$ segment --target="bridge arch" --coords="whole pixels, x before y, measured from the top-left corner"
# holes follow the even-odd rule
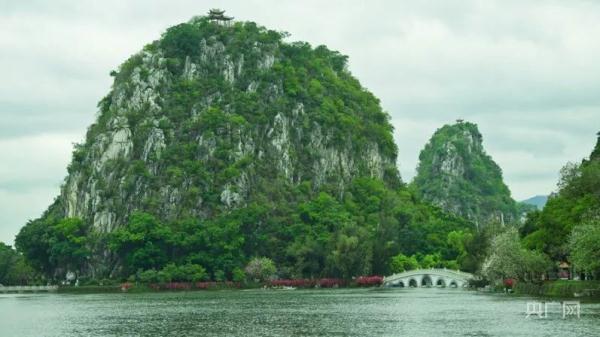
[[[440,268],[434,268],[430,269],[420,269],[408,271],[385,277],[383,281],[384,286],[394,286],[415,287],[453,287],[457,288],[464,287],[470,280],[474,278],[472,274],[459,271]]]
[[[433,283],[432,279],[430,275],[424,275],[421,279],[421,287],[429,287],[433,285]]]

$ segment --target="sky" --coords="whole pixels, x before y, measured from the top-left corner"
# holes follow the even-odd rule
[[[0,0],[0,242],[11,244],[18,230],[29,220],[39,216],[59,193],[70,159],[73,143],[82,142],[86,129],[95,119],[97,102],[108,92],[112,79],[108,74],[147,43],[157,39],[169,27],[206,13],[210,8],[222,8],[238,20],[254,21],[269,28],[291,33],[290,41],[306,41],[315,46],[322,44],[349,56],[349,68],[362,84],[379,98],[382,106],[391,116],[399,151],[398,164],[404,181],[410,181],[415,173],[419,152],[436,129],[457,119],[463,119],[479,124],[486,151],[502,168],[505,181],[517,200],[554,191],[561,167],[568,162],[578,162],[592,151],[600,126],[600,1],[451,1],[314,1],[250,0],[228,1],[176,0],[163,1],[141,0],[126,1],[118,0],[86,1]]]

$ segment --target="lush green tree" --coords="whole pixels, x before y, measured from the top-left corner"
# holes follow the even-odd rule
[[[202,266],[195,264],[191,264],[177,265],[173,263],[169,263],[162,268],[157,274],[158,280],[169,282],[197,282],[206,279],[208,275],[206,271]],[[151,270],[148,275],[140,274],[146,277],[154,277],[155,272]]]
[[[409,257],[403,254],[398,254],[392,258],[390,268],[393,273],[399,273],[410,270],[417,269],[419,268],[419,264],[416,257],[414,255]]]
[[[185,260],[191,263],[207,266],[209,272],[214,276],[225,279],[227,275],[230,275],[235,268],[242,266],[245,260],[245,256],[243,250],[245,239],[241,232],[241,223],[234,213],[221,217],[211,221],[204,222],[201,226],[197,228],[195,245],[196,249],[187,253]]]
[[[110,248],[118,254],[123,259],[123,268],[126,276],[137,270],[160,269],[168,263],[169,259],[169,243],[172,233],[169,227],[165,226],[149,213],[133,213],[126,227],[118,229],[111,233],[110,242]]]
[[[578,164],[570,163],[563,167],[558,185],[558,192],[550,197],[544,209],[539,213],[530,214],[522,232],[526,235],[524,242],[527,247],[543,251],[556,261],[563,261],[568,260],[570,255],[579,254],[569,242],[569,237],[576,227],[597,218],[600,213],[600,172],[600,137],[590,157]]]
[[[151,269],[143,271],[139,271],[137,275],[137,278],[140,282],[148,284],[161,282],[161,279],[159,273],[154,269]]]
[[[445,261],[442,261],[442,264],[444,268],[455,270],[459,270],[460,269],[460,265],[457,261],[453,260],[449,260]]]
[[[472,241],[474,236],[473,233],[463,230],[455,230],[448,233],[447,238],[447,242],[449,246],[457,252],[455,263],[459,265],[466,259],[468,254],[467,247]],[[458,269],[457,267],[452,269]]]
[[[323,276],[327,267],[327,257],[332,250],[335,244],[335,233],[343,228],[352,224],[351,216],[338,201],[327,193],[320,193],[316,198],[299,206],[298,213],[299,222],[293,226],[297,234],[294,242],[287,250],[287,254],[294,263],[295,267],[295,274],[300,276],[305,275],[311,277]],[[341,245],[339,249],[345,249]]]
[[[33,269],[27,265],[23,256],[17,252],[10,246],[0,243],[0,284],[5,285],[22,285],[27,284],[34,280],[35,276],[35,273]]]
[[[159,272],[161,274],[161,278],[169,282],[178,281],[183,281],[186,275],[184,274],[182,269],[178,266],[173,263],[169,263],[163,267]]]
[[[293,270],[292,277],[307,277],[311,278],[320,277],[323,273],[325,264],[326,248],[323,243],[316,240],[309,236],[302,240],[297,240],[294,242],[287,248],[286,252],[292,261],[292,266]]]
[[[23,254],[29,264],[38,271],[47,276],[54,277],[54,270],[56,266],[51,259],[51,247],[50,240],[53,235],[52,231],[52,227],[62,219],[59,211],[60,205],[56,201],[44,214],[42,218],[36,220],[30,221],[20,230],[15,239],[16,250]]]
[[[224,271],[222,270],[217,270],[214,272],[214,276],[213,279],[218,282],[221,282],[226,280],[226,276]]]
[[[584,224],[574,227],[570,236],[569,241],[570,259],[577,269],[585,272],[595,278],[600,277],[600,221],[596,220],[594,221],[590,221]]]
[[[366,255],[372,251],[372,270],[364,273],[372,273],[380,275],[389,275],[389,261],[391,257],[398,253],[401,249],[399,241],[399,232],[407,220],[403,213],[403,201],[399,192],[388,188],[383,181],[370,178],[359,178],[354,181],[344,200],[344,206],[351,214],[354,221],[358,226],[366,229],[368,237],[363,238],[364,243],[370,242],[371,248],[365,250]]]
[[[276,271],[276,267],[274,263],[271,259],[264,257],[256,257],[251,260],[245,268],[245,272],[248,277],[253,280],[261,281],[265,281],[270,279],[275,276]]]
[[[50,250],[50,260],[54,265],[63,267],[68,271],[72,271],[77,272],[83,268],[90,255],[87,233],[88,233],[88,227],[81,219],[75,218],[65,218],[52,227],[51,232],[51,237],[49,238]]]
[[[208,275],[205,268],[199,265],[195,264],[186,264],[180,267],[181,268],[182,268],[185,276],[184,280],[192,282],[196,282],[204,280],[208,277]]]
[[[419,264],[422,268],[438,268],[442,266],[442,262],[441,255],[440,253],[435,253],[431,254],[427,254],[421,257]]]
[[[326,269],[332,275],[347,279],[370,274],[372,257],[372,249],[367,230],[356,225],[349,225],[337,233],[333,240],[333,248],[329,256]]]
[[[17,250],[22,253],[28,264],[46,276],[52,278],[63,278],[65,272],[70,271],[77,272],[84,268],[90,256],[90,247],[89,226],[79,218],[62,218],[58,210],[59,205],[55,202],[45,214],[43,218],[29,222],[19,233],[15,239]]]
[[[519,233],[521,237],[525,237],[537,230],[537,224],[540,220],[541,215],[541,211],[537,210],[534,210],[527,213],[526,216],[524,223],[519,227]]]
[[[243,269],[239,268],[235,268],[232,273],[232,281],[237,282],[242,282],[246,279],[246,275]]]

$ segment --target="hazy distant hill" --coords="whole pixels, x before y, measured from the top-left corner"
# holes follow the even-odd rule
[[[537,195],[535,196],[527,199],[520,202],[522,203],[535,206],[540,210],[543,209],[548,200],[548,196],[544,195]]]

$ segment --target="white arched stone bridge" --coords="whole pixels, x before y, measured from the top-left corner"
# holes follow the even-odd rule
[[[421,269],[411,270],[385,277],[383,281],[383,286],[394,287],[460,287],[466,287],[469,280],[475,278],[472,274],[455,270],[445,269]]]

